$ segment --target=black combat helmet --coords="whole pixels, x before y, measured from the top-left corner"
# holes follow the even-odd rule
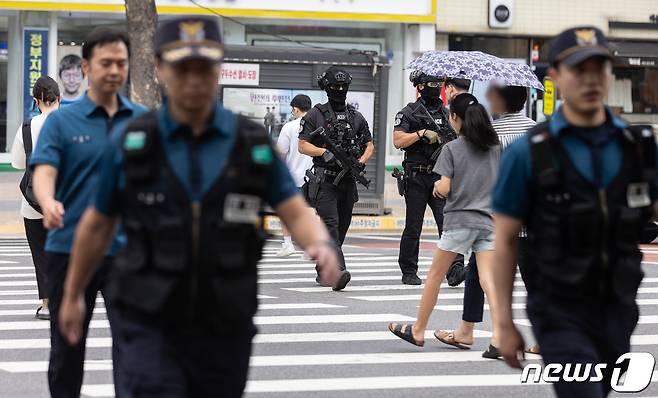
[[[417,85],[429,82],[441,82],[442,80],[440,77],[432,76],[418,70],[415,70],[410,73],[409,77],[410,83],[411,81],[415,88]]]
[[[326,90],[330,84],[345,84],[350,85],[352,81],[352,77],[350,73],[345,70],[335,66],[332,66],[325,71],[322,75],[318,76],[318,85],[322,90]]]
[[[318,84],[320,88],[326,92],[331,103],[336,107],[342,107],[346,100],[347,92],[352,81],[352,77],[350,73],[340,67],[332,66],[323,73],[322,75],[318,76]]]

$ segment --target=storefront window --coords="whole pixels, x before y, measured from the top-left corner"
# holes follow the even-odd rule
[[[529,40],[524,38],[516,38],[472,36],[450,35],[449,40],[449,50],[456,51],[481,51],[501,58],[518,59],[523,59],[527,60],[529,55]]]
[[[621,108],[621,113],[652,114],[658,113],[658,69],[654,68],[615,68],[614,71],[615,78],[609,99],[610,106]]]
[[[127,26],[125,19],[121,19],[117,16],[102,18],[80,14],[75,14],[66,16],[60,16],[58,23],[58,43],[56,73],[57,73],[63,107],[82,97],[88,86],[86,79],[82,78],[80,66],[82,51],[82,45],[86,36],[95,28],[99,26],[105,26],[127,31]],[[127,85],[122,94],[127,95],[128,91]]]

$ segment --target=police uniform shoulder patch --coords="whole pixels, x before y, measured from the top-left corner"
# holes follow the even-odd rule
[[[397,114],[396,114],[394,126],[396,126],[396,127],[400,125],[404,116],[404,114],[403,113],[399,113]]]
[[[127,132],[124,138],[123,145],[124,149],[130,151],[136,150],[140,150],[144,148],[146,140],[146,132],[142,131],[130,131],[132,132]]]
[[[272,163],[273,157],[272,148],[268,145],[259,145],[253,147],[251,151],[252,160],[257,164],[268,165]]]

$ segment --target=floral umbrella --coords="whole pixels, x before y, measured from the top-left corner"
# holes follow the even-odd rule
[[[456,78],[483,81],[490,81],[499,85],[529,87],[544,91],[544,87],[531,70],[528,65],[509,62],[495,56],[478,51],[428,51],[409,63],[407,69],[418,70],[429,75],[441,77]]]

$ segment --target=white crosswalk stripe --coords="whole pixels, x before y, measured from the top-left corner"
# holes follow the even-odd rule
[[[14,316],[21,315],[35,315],[36,311],[33,309],[29,309],[25,310],[0,310],[0,317]],[[96,314],[106,314],[106,309],[104,308],[94,308],[93,313]],[[3,326],[0,326],[0,330],[2,330],[1,327]]]
[[[386,284],[378,285],[363,285],[349,284],[342,292],[373,291],[383,291],[406,290],[422,290],[425,285],[404,285],[400,284],[390,285]],[[401,276],[364,276],[352,277],[352,281],[385,281],[400,280]],[[268,279],[261,280],[261,283],[283,284],[288,283],[309,283],[309,278],[287,278],[283,279],[271,279],[267,283]],[[315,286],[316,287],[307,287],[295,288],[283,287],[284,290],[306,293],[319,293],[326,292],[327,288]],[[515,287],[524,287],[523,281],[517,281],[513,283]],[[446,282],[441,285],[441,288],[452,289]],[[425,275],[418,274],[421,279],[425,279]]]
[[[433,308],[444,311],[463,311],[463,304],[457,305],[438,305]],[[636,302],[638,306],[658,305],[658,299],[637,299]],[[522,303],[512,303],[512,309],[526,309],[526,303],[524,302]],[[485,311],[489,311],[490,309],[489,305],[485,303],[484,308]],[[639,323],[649,323],[651,322],[647,319],[642,322],[642,317]],[[656,321],[652,323],[658,323],[658,316],[656,319],[652,318]],[[443,299],[443,297],[440,298]]]
[[[647,325],[658,324],[658,315],[652,315],[650,316],[640,316],[638,321],[638,325]],[[514,322],[518,325],[526,326],[530,326],[531,324],[529,320],[527,319],[515,319]]]
[[[0,287],[9,287],[28,286],[37,286],[37,284],[36,280],[24,280],[20,281],[0,281]]]
[[[346,365],[401,364],[408,363],[436,363],[477,362],[487,362],[487,358],[482,358],[481,353],[477,352],[433,352],[428,353],[384,353],[350,354],[302,355],[251,356],[250,367],[297,366]],[[11,362],[0,362],[0,370],[13,373],[33,373],[47,371],[48,361],[13,361]],[[84,362],[86,371],[112,370],[112,360],[103,360],[97,361],[89,360]],[[529,354],[525,359],[529,360],[540,360],[541,356]]]
[[[344,291],[337,293],[316,284],[314,264],[301,259],[301,250],[286,258],[275,257],[281,243],[275,241],[268,244],[259,266],[259,310],[254,320],[260,331],[254,338],[254,350],[246,396],[324,396],[333,392],[343,396],[358,396],[357,391],[376,391],[395,396],[410,396],[410,391],[429,392],[426,396],[449,396],[452,388],[470,388],[474,393],[479,388],[502,388],[507,396],[534,396],[540,389],[548,397],[552,388],[542,384],[521,385],[519,374],[494,361],[483,359],[481,353],[492,336],[488,320],[490,312],[485,312],[485,323],[478,324],[474,333],[475,343],[472,351],[456,350],[438,343],[430,329],[425,333],[426,347],[422,350],[401,341],[386,329],[388,322],[413,323],[423,286],[401,285],[396,251],[377,251],[361,248],[346,250],[346,261],[353,279]],[[4,246],[0,238],[0,330],[0,378],[34,374],[45,376],[48,368],[47,357],[50,348],[49,322],[33,319],[39,301],[29,250],[24,241],[13,240]],[[83,397],[114,397],[114,386],[106,383],[112,372],[110,331],[103,300],[99,295],[87,342],[86,376],[82,390]],[[643,312],[637,330],[631,341],[634,350],[656,352],[658,348],[658,332],[647,328],[658,323],[658,273],[654,272],[645,278],[640,288],[637,302]],[[463,286],[452,288],[443,283],[434,318],[440,327],[455,327],[463,307]],[[516,321],[525,336],[530,336],[529,322],[525,317],[525,290],[518,274],[513,293]],[[424,255],[419,262],[420,277],[424,279],[432,258]],[[396,370],[387,375],[382,373],[382,366],[393,366]],[[385,310],[371,311],[377,303],[386,303]],[[527,360],[536,361],[541,357],[529,355]],[[387,236],[382,241],[394,241]],[[650,261],[645,266],[654,267]]]
[[[380,341],[394,341],[398,338],[387,331],[377,331],[373,332],[329,332],[293,333],[281,333],[271,334],[261,333],[255,336],[254,340],[254,344],[312,343],[325,342],[347,342]],[[38,339],[16,339],[0,340],[0,350],[25,349],[37,349],[50,347],[50,340],[46,338]],[[111,347],[111,338],[88,337],[86,342],[88,348],[107,348]],[[491,332],[478,330],[475,330],[474,337],[483,339],[492,337]],[[653,344],[658,344],[658,334],[641,341],[649,345],[653,340]],[[433,331],[426,331],[425,339],[430,339],[434,338]]]

